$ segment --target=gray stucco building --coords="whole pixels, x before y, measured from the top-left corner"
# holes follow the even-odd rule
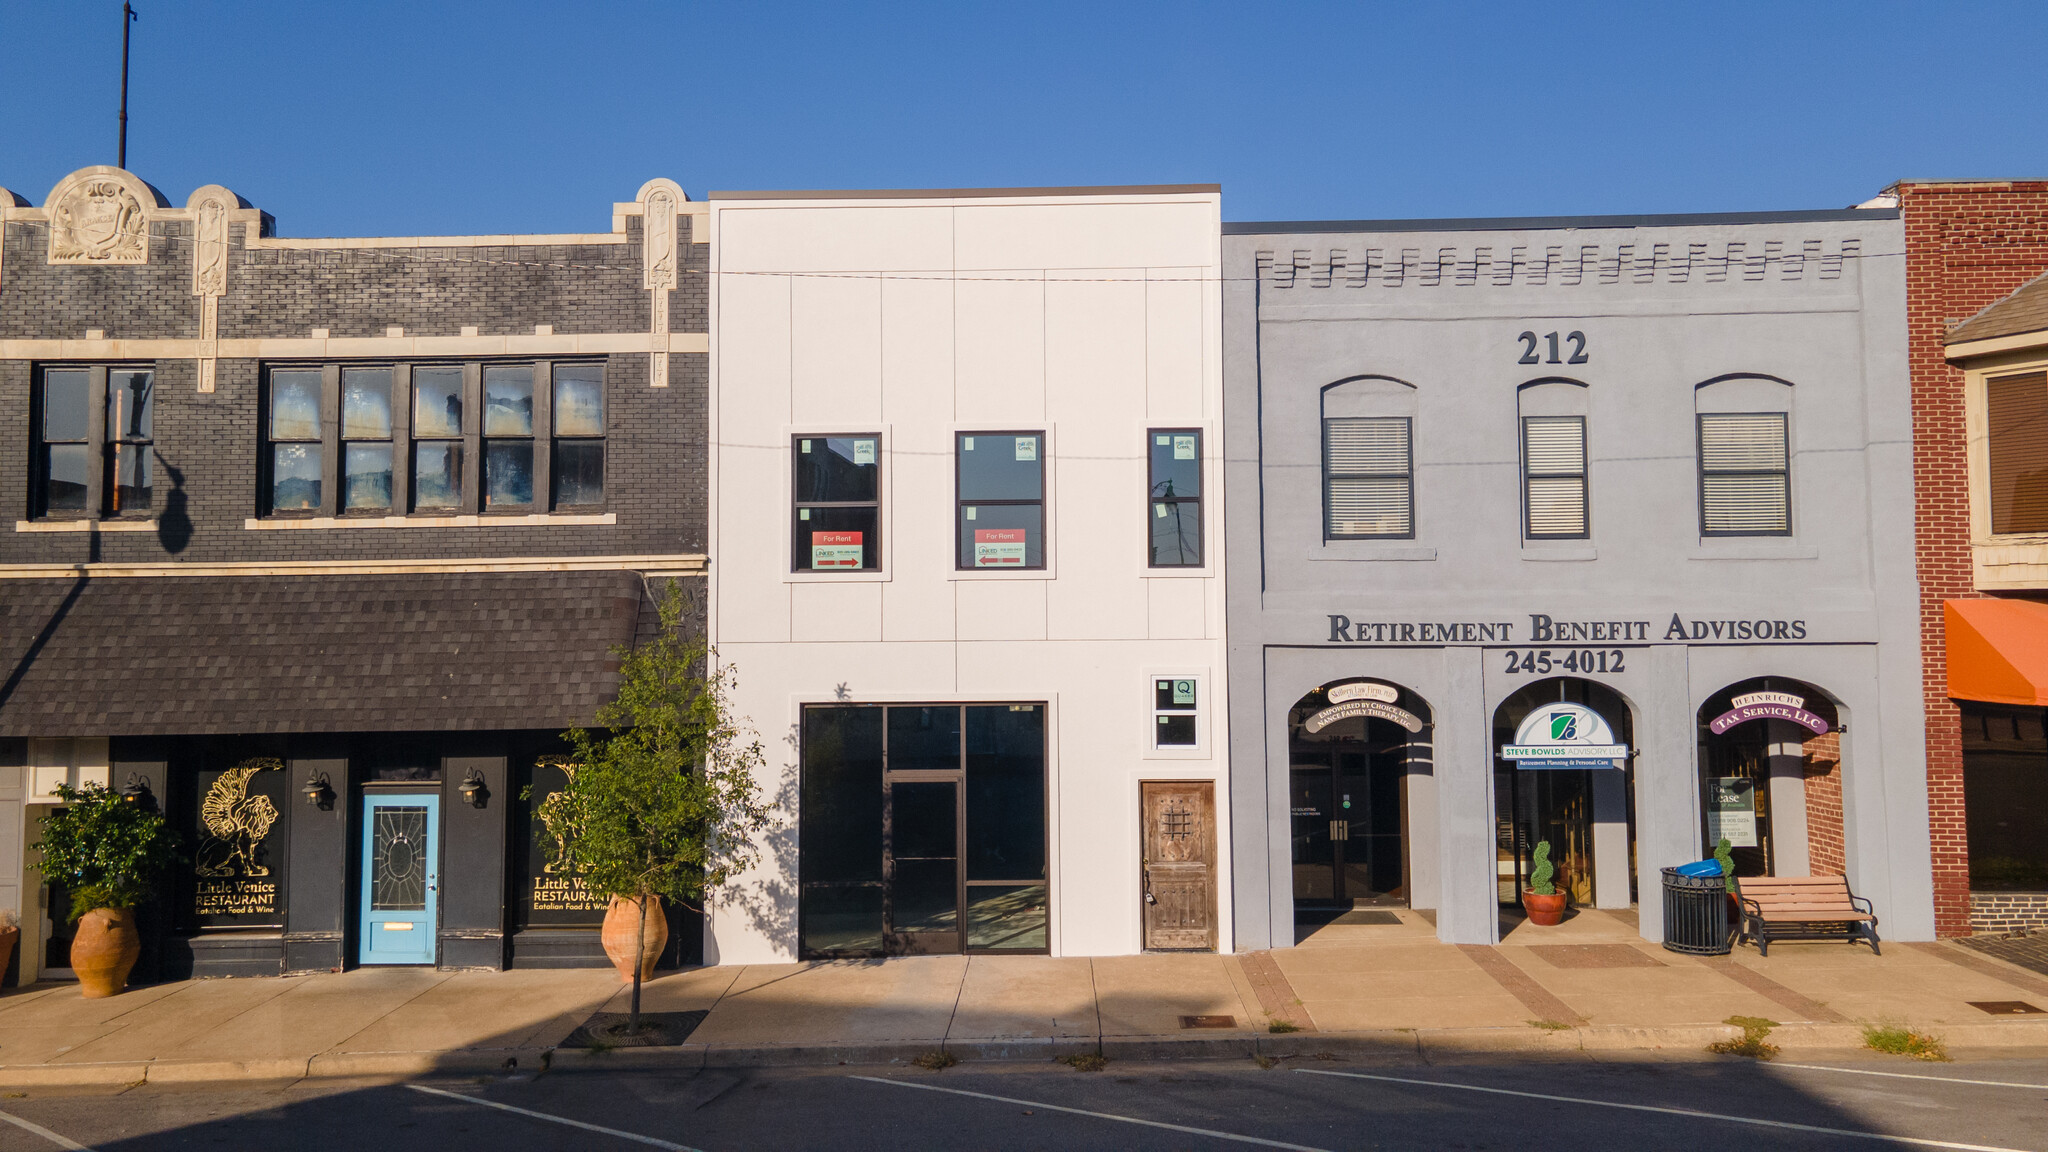
[[[1396,905],[1431,911],[1444,941],[1493,943],[1544,841],[1575,906],[1638,910],[1643,937],[1661,937],[1660,868],[1700,858],[1726,835],[1741,874],[1841,873],[1876,906],[1886,938],[1933,938],[1913,540],[1914,515],[1901,227],[1894,209],[1735,216],[1225,224],[1224,232],[1231,755],[1238,948],[1293,944],[1296,909]]]

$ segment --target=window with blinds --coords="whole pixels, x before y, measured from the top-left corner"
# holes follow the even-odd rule
[[[1586,539],[1589,534],[1585,418],[1581,416],[1530,416],[1522,419],[1524,480],[1525,532],[1528,539]]]
[[[1791,534],[1789,490],[1787,419],[1783,412],[1764,413],[1711,413],[1698,415],[1699,461],[1701,492],[1701,534],[1706,537],[1787,535]]]
[[[1991,529],[1994,534],[2048,533],[2048,373],[2036,372],[1990,380],[1987,384],[1988,441]]]
[[[1414,534],[1410,418],[1328,418],[1324,420],[1325,539],[1384,538],[1412,538]]]

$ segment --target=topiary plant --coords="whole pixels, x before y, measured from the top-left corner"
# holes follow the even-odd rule
[[[1535,847],[1532,859],[1532,869],[1530,877],[1530,888],[1533,893],[1540,896],[1550,896],[1556,894],[1553,880],[1555,869],[1550,857],[1551,846],[1548,841],[1541,841]]]
[[[130,909],[147,898],[159,877],[177,861],[176,836],[160,813],[152,812],[97,783],[89,783],[79,790],[60,784],[55,791],[66,806],[41,818],[44,838],[30,848],[41,853],[40,873],[60,882],[70,891],[72,922],[96,908]]]
[[[1725,890],[1732,895],[1737,890],[1734,876],[1735,867],[1732,857],[1731,842],[1724,837],[1718,840],[1713,856],[1721,867]]]

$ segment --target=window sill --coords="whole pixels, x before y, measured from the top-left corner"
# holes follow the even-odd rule
[[[1142,573],[1146,579],[1172,578],[1208,578],[1217,575],[1216,569],[1208,564],[1200,566],[1176,566],[1146,567]]]
[[[1307,559],[1311,561],[1431,561],[1437,560],[1437,550],[1433,547],[1417,545],[1410,541],[1392,542],[1362,541],[1329,541],[1309,552]]]
[[[617,521],[616,513],[594,514],[470,515],[440,516],[336,517],[284,518],[249,518],[244,521],[244,530],[313,530],[369,528],[386,529],[527,526],[615,525]]]
[[[21,520],[16,522],[14,528],[16,532],[34,533],[91,532],[109,533],[128,532],[156,532],[159,526],[157,520],[125,519],[105,520],[83,519],[64,519],[60,520]]]
[[[1721,541],[1702,541],[1689,553],[1689,559],[1704,561],[1731,560],[1794,560],[1817,559],[1820,551],[1817,547],[1800,545],[1788,539],[1769,541],[1728,538]]]
[[[952,581],[976,581],[991,580],[995,581],[1038,580],[1053,580],[1056,574],[1050,566],[1039,569],[1006,570],[1000,569],[977,570],[971,569],[955,569],[949,572],[947,578]]]
[[[1582,542],[1555,544],[1540,542],[1524,542],[1520,558],[1525,561],[1552,562],[1578,562],[1597,560],[1597,551],[1592,545]]]
[[[792,584],[888,582],[892,575],[885,569],[830,571],[787,572],[783,574],[783,582]]]

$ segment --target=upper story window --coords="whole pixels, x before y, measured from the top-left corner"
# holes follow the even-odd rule
[[[1791,531],[1787,415],[1783,412],[1719,412],[1698,414],[1701,535],[1708,537],[1790,535]]]
[[[1154,429],[1149,432],[1149,565],[1153,567],[1200,567],[1203,562],[1202,470],[1201,431],[1193,429]]]
[[[1993,534],[2048,533],[2048,373],[2037,371],[2024,374],[1990,378],[1985,384],[1990,528]]]
[[[957,549],[956,566],[960,569],[1044,569],[1044,485],[1042,432],[956,433]]]
[[[1408,417],[1336,417],[1323,419],[1323,448],[1326,539],[1414,538],[1411,421]]]
[[[880,435],[793,436],[793,474],[792,568],[794,572],[872,570],[880,567]]]
[[[1526,416],[1522,418],[1522,448],[1524,480],[1525,534],[1528,539],[1583,539],[1589,536],[1586,454],[1586,425],[1584,416]]]
[[[269,515],[352,515],[518,513],[601,506],[604,500],[605,402],[602,363],[508,363],[277,366],[268,370],[264,395],[263,487]]]
[[[36,434],[32,494],[35,515],[45,517],[148,516],[153,508],[153,418],[154,374],[152,370],[115,366],[66,366],[45,368],[38,383],[33,420]]]

